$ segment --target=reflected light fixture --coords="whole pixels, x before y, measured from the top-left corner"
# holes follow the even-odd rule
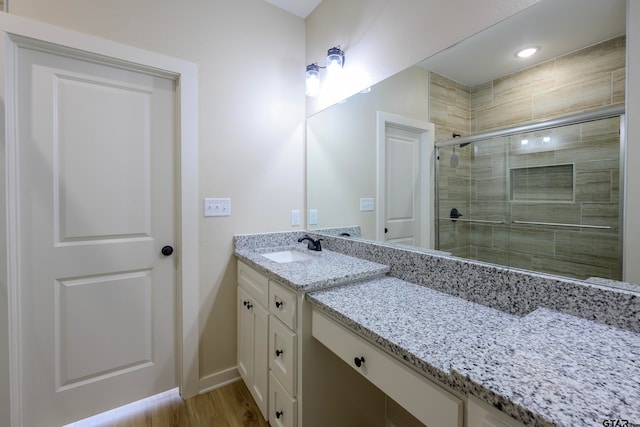
[[[313,97],[318,95],[320,91],[320,69],[327,69],[327,73],[333,75],[339,74],[344,66],[345,58],[345,54],[343,50],[341,50],[340,46],[331,47],[327,52],[327,65],[323,67],[318,65],[318,63],[313,63],[306,66],[306,77],[305,92],[307,96]]]
[[[319,67],[316,63],[306,66],[306,79],[305,92],[307,96],[314,97],[319,94],[320,86]]]
[[[523,49],[517,52],[516,55],[519,58],[527,58],[533,55],[539,51],[539,47],[531,47],[529,48]]]

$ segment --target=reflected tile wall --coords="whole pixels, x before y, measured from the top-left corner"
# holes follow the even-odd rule
[[[456,255],[521,268],[582,278],[594,276],[620,279],[618,230],[619,220],[619,119],[609,119],[513,137],[507,137],[456,148],[457,166],[452,166],[453,149],[440,149],[438,185],[439,203],[440,248]],[[436,128],[436,141],[450,139],[453,133],[465,134],[538,121],[624,102],[625,69],[625,37],[622,36],[469,89],[436,73],[430,73],[430,117]],[[538,203],[511,201],[510,168],[539,168],[536,172],[562,164],[573,167],[572,188],[574,200],[555,201],[540,195]],[[613,227],[603,230],[525,225],[479,225],[447,220],[454,206],[468,219],[545,222]],[[532,188],[545,186],[544,179],[554,182],[548,174],[537,173],[537,181],[526,183]],[[565,181],[562,192],[569,187]],[[535,179],[535,171],[528,178]]]

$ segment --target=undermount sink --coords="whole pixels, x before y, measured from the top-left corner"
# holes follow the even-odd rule
[[[272,261],[279,263],[287,263],[291,262],[309,260],[314,258],[313,255],[297,250],[284,250],[280,251],[260,254]]]

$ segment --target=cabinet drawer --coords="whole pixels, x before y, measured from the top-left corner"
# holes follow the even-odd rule
[[[269,367],[272,373],[279,381],[289,395],[296,396],[296,378],[297,342],[297,336],[279,320],[273,316],[269,316]]]
[[[238,283],[250,296],[254,298],[256,302],[264,307],[268,307],[268,285],[269,281],[266,277],[247,265],[239,261],[238,262]]]
[[[296,325],[296,294],[273,281],[269,281],[269,311],[281,320],[286,325],[291,329],[295,331]]]
[[[290,397],[273,374],[271,374],[269,384],[270,395],[269,396],[269,424],[273,427],[293,427],[297,426],[297,402],[294,398]]]
[[[312,314],[312,335],[337,355],[398,403],[419,420],[430,427],[461,427],[463,420],[463,406],[462,401],[435,383],[417,373],[331,319],[314,310]],[[360,366],[356,366],[355,358]]]

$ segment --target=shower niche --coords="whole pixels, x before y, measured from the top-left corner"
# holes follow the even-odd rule
[[[575,164],[569,164],[547,165],[538,166],[520,167],[510,169],[510,200],[513,202],[530,202],[535,203],[554,202],[566,202],[570,203],[575,201],[575,194],[574,190]]]
[[[437,248],[457,256],[519,268],[583,279],[598,277],[619,280],[621,276],[621,196],[620,173],[621,157],[620,126],[620,115],[527,132],[513,133],[472,142],[465,146],[453,145],[437,147],[436,183],[438,212],[436,239]],[[450,214],[454,208],[457,212],[456,219]]]

